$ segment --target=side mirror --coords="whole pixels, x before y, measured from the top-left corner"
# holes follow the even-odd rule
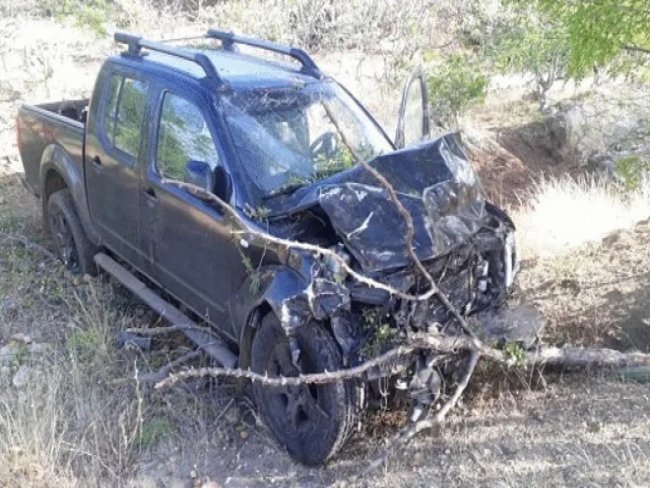
[[[213,192],[215,184],[213,172],[211,167],[207,162],[201,161],[189,160],[186,165],[185,171],[186,175],[186,182],[200,187],[209,192]]]
[[[395,145],[399,148],[422,141],[429,136],[430,124],[429,103],[426,82],[422,70],[418,66],[410,75],[404,84],[398,117],[397,129],[395,141]]]

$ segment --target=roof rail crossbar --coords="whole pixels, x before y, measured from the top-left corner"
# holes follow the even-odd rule
[[[322,78],[323,74],[308,53],[302,49],[283,45],[263,40],[237,35],[232,32],[221,31],[214,29],[210,29],[207,33],[207,37],[220,40],[222,41],[223,48],[227,50],[232,50],[235,44],[241,44],[277,53],[288,56],[298,61],[302,66],[302,72],[317,78]]]
[[[168,46],[162,43],[148,40],[138,36],[133,35],[126,33],[118,32],[114,34],[114,41],[121,44],[126,44],[128,47],[127,54],[134,56],[140,56],[143,48],[146,49],[159,52],[194,62],[200,66],[208,77],[220,82],[222,81],[216,69],[208,56],[202,53],[193,52],[178,48]]]

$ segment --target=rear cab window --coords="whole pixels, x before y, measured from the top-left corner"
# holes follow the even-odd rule
[[[102,121],[104,138],[112,148],[116,149],[127,156],[127,162],[133,162],[137,158],[140,148],[147,97],[147,85],[144,81],[121,74],[113,74],[108,84],[108,91]]]

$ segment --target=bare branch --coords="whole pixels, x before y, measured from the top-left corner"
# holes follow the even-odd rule
[[[177,332],[181,332],[189,330],[198,330],[214,336],[216,334],[210,328],[190,325],[177,324],[175,325],[162,327],[140,328],[128,328],[123,331],[125,332],[145,336],[152,336],[169,334]]]
[[[201,355],[201,351],[197,349],[189,352],[172,361],[157,371],[149,373],[138,373],[137,380],[142,383],[158,383],[168,377],[174,368]]]
[[[645,54],[650,54],[650,48],[640,47],[642,46],[630,45],[626,45],[622,47],[624,50],[632,52],[639,52]]]
[[[436,289],[431,289],[425,293],[418,295],[409,294],[383,283],[370,278],[356,271],[334,251],[312,244],[281,238],[270,234],[262,230],[254,228],[247,222],[228,204],[215,195],[195,185],[176,180],[164,179],[164,183],[171,184],[188,191],[195,196],[212,201],[220,206],[222,210],[239,223],[243,230],[238,232],[281,246],[286,249],[298,249],[323,256],[327,256],[338,262],[348,275],[359,282],[374,288],[383,290],[402,299],[414,301],[426,301],[436,294]]]
[[[46,257],[53,260],[58,260],[57,256],[50,251],[44,246],[33,241],[23,236],[15,234],[0,232],[0,236],[2,237],[2,242],[15,242],[20,244],[29,249],[35,250],[42,254]]]
[[[535,351],[529,352],[522,351],[522,358],[511,358],[507,353],[489,346],[476,338],[465,336],[448,336],[436,333],[415,333],[407,343],[396,347],[355,367],[328,372],[301,375],[293,377],[271,377],[248,370],[216,367],[210,367],[191,369],[173,374],[158,383],[155,388],[162,388],[172,385],[181,380],[193,377],[227,377],[250,380],[264,385],[276,387],[297,386],[307,384],[326,384],[361,377],[370,370],[388,364],[398,358],[407,356],[418,350],[429,350],[444,354],[457,354],[463,351],[476,353],[485,358],[508,366],[520,366],[555,365],[580,368],[595,367],[610,367],[615,368],[645,366],[650,365],[650,353],[633,352],[625,353],[611,349],[570,347],[563,348],[551,347],[542,347]],[[404,369],[403,365],[397,365],[389,374],[395,374]]]
[[[385,365],[399,358],[410,355],[417,348],[406,345],[402,345],[392,349],[355,367],[336,371],[301,375],[294,377],[288,377],[284,376],[272,377],[254,372],[250,370],[215,367],[195,368],[170,375],[156,384],[156,388],[168,387],[184,379],[196,377],[228,377],[238,379],[247,379],[268,386],[276,387],[297,386],[308,384],[325,384],[355,378],[359,378],[371,370]],[[390,373],[395,374],[403,369],[403,365],[395,365]]]

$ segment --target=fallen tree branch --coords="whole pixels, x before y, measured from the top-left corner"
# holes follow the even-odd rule
[[[2,237],[2,242],[14,242],[18,243],[22,245],[26,248],[34,250],[42,254],[46,257],[53,260],[58,260],[58,257],[44,246],[33,241],[23,236],[15,234],[0,232],[0,237]]]
[[[245,379],[265,385],[275,387],[298,386],[306,384],[323,384],[346,380],[354,378],[359,378],[372,369],[383,366],[397,359],[413,353],[416,348],[405,345],[401,345],[388,351],[355,367],[329,372],[308,374],[291,377],[284,376],[272,377],[247,370],[237,368],[209,367],[190,369],[172,374],[158,383],[155,387],[160,388],[171,386],[184,379],[198,377],[228,377],[236,379]],[[399,365],[392,374],[398,373],[403,368]]]
[[[315,255],[326,256],[336,261],[349,276],[358,282],[374,288],[383,290],[399,298],[412,301],[426,301],[435,295],[436,289],[431,289],[421,295],[415,295],[401,291],[391,286],[368,277],[355,270],[338,254],[333,250],[307,243],[281,238],[268,233],[260,229],[255,229],[238,214],[235,209],[215,195],[195,185],[176,180],[163,179],[164,183],[171,184],[188,191],[199,198],[206,199],[218,204],[227,215],[236,220],[243,230],[235,233],[246,234],[254,238],[260,239],[266,242],[275,244],[285,249],[296,249],[310,252]]]
[[[605,348],[565,347],[542,347],[530,352],[522,351],[522,357],[516,358],[511,357],[504,351],[490,347],[479,340],[463,336],[451,337],[423,333],[414,335],[413,340],[414,347],[445,352],[452,352],[456,350],[476,351],[483,357],[510,366],[527,366],[550,365],[579,368],[598,367],[607,367],[616,368],[650,366],[650,353],[634,352],[626,352]]]
[[[624,48],[623,49],[630,52],[637,52],[645,54],[650,54],[650,48],[646,48],[641,46],[631,45],[626,45],[622,47]]]
[[[156,388],[168,387],[184,379],[196,377],[229,377],[237,379],[245,379],[265,385],[275,387],[297,386],[307,384],[326,384],[360,377],[374,368],[387,364],[391,361],[408,355],[418,350],[432,350],[442,355],[455,354],[464,351],[475,353],[482,357],[510,367],[521,366],[553,365],[578,368],[599,367],[607,367],[616,368],[646,366],[650,365],[650,353],[624,352],[603,348],[559,347],[541,347],[534,351],[528,352],[522,351],[522,356],[517,358],[509,356],[506,352],[489,346],[477,339],[465,336],[446,336],[435,333],[415,333],[408,343],[396,347],[380,355],[352,368],[288,377],[282,376],[272,377],[249,370],[214,367],[195,368],[172,374],[157,384]],[[393,374],[400,372],[399,367]]]
[[[173,325],[171,326],[145,328],[128,328],[124,330],[124,332],[144,336],[150,336],[163,335],[190,330],[198,330],[214,336],[216,335],[212,330],[207,327],[203,327],[190,325]]]
[[[138,373],[137,380],[141,383],[158,383],[170,375],[173,369],[186,362],[201,356],[201,351],[197,349],[189,352],[172,361],[157,371],[148,373]]]

